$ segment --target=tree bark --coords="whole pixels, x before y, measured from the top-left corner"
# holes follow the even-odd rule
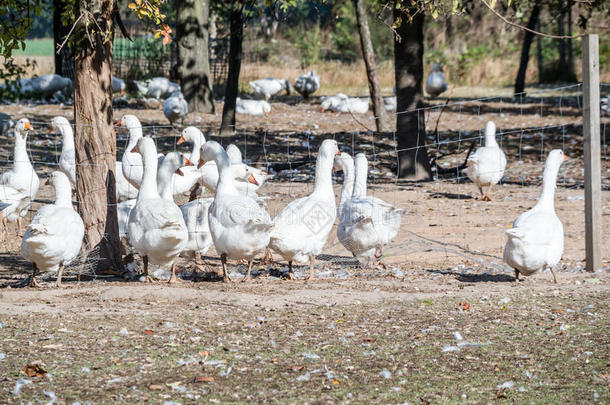
[[[424,45],[423,38],[424,16],[422,12],[417,13],[413,10],[402,11],[399,7],[394,7],[394,19],[401,18],[402,22],[396,30],[394,42],[395,74],[397,102],[397,111],[412,111],[396,115],[396,134],[398,154],[398,177],[409,180],[420,181],[427,181],[432,180],[432,173],[425,143],[425,123],[423,110],[413,111],[423,106],[423,57]],[[409,22],[408,12],[416,15]]]
[[[79,21],[74,33],[75,74],[74,86],[75,147],[77,168],[76,194],[79,205],[78,209],[85,226],[84,250],[89,253],[88,262],[96,273],[103,273],[110,269],[122,270],[116,206],[115,175],[116,149],[116,135],[113,127],[111,71],[114,27],[112,16],[115,0],[99,0],[95,1],[79,0],[77,4],[77,16],[86,8],[94,16],[101,30],[111,33],[110,40],[105,41],[99,33],[91,33],[93,22],[89,22],[89,35],[87,35],[84,20]],[[89,38],[93,40],[93,44],[89,43]]]
[[[54,45],[54,51],[55,73],[60,75],[64,75],[63,55],[57,53],[58,46],[63,42],[64,38],[68,33],[70,27],[67,27],[62,24],[62,14],[66,7],[65,0],[53,0],[53,23]],[[66,48],[62,49],[62,53],[66,51]]]
[[[514,93],[516,94],[524,92],[526,75],[527,68],[529,60],[529,54],[531,45],[534,35],[531,31],[525,31],[524,36],[519,67],[517,77],[515,83],[515,88]],[[540,6],[539,2],[536,2],[533,8],[528,22],[527,27],[532,30],[536,27],[540,12]]]
[[[220,136],[230,136],[234,134],[236,121],[235,118],[236,100],[238,93],[238,88],[242,54],[243,28],[243,11],[244,3],[240,2],[236,2],[231,5],[230,24],[230,46],[228,58],[229,60],[229,67],[225,93],[225,100],[223,110],[220,132]]]
[[[574,64],[573,51],[573,43],[572,38],[567,38],[567,63],[568,81],[576,81],[576,77]],[[567,22],[568,28],[567,35],[571,37],[572,35],[572,1],[568,0],[567,11]]]
[[[209,42],[208,38],[210,0],[183,0],[178,3],[176,31],[178,50],[178,75],[183,93],[191,112],[215,113],[215,108],[213,97],[211,74],[210,75]]]
[[[367,17],[365,0],[352,0],[356,11],[358,28],[360,36],[360,41],[364,60],[366,68],[370,95],[373,105],[376,128],[377,132],[389,131],[389,127],[385,107],[382,96],[379,80],[377,73],[375,55],[370,34]]]

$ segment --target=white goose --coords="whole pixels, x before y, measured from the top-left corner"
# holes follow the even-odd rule
[[[263,100],[254,100],[242,99],[238,97],[236,101],[236,113],[241,114],[252,115],[256,116],[263,115],[267,115],[271,112],[271,107],[269,103]]]
[[[265,183],[269,176],[267,174],[264,170],[245,164],[242,159],[242,155],[240,150],[235,144],[229,144],[226,149],[228,155],[231,163],[234,166],[239,165],[243,165],[248,173],[252,174],[256,180],[256,183],[247,181],[249,176],[241,177],[236,173],[236,188],[245,192],[254,193]],[[237,170],[236,166],[233,170]]]
[[[164,114],[169,121],[172,126],[175,122],[180,120],[182,124],[185,118],[188,113],[188,104],[180,90],[171,94],[165,101],[163,105],[163,110]]]
[[[269,214],[254,200],[238,192],[234,184],[234,174],[226,151],[216,142],[208,141],[202,149],[202,162],[214,160],[220,174],[213,203],[209,206],[208,218],[211,235],[218,254],[220,255],[223,269],[223,281],[230,281],[226,263],[227,259],[246,259],[248,263],[248,272],[246,279],[250,277],[252,262],[255,255],[265,249],[269,242],[269,236],[272,224]],[[255,180],[252,175],[251,181]]]
[[[170,283],[175,281],[176,258],[185,247],[188,236],[181,210],[171,201],[161,198],[158,191],[156,178],[158,162],[156,148],[154,142],[151,138],[140,138],[133,151],[142,154],[144,172],[136,203],[130,214],[127,229],[129,243],[143,258],[146,280],[151,281],[147,271],[149,262],[154,265],[163,266],[171,266],[171,272]]]
[[[62,275],[64,266],[70,263],[80,252],[84,235],[84,227],[82,219],[73,208],[71,198],[72,193],[70,183],[66,175],[58,171],[54,171],[45,184],[52,184],[55,191],[55,204],[46,205],[39,209],[24,234],[21,245],[21,253],[24,258],[33,262],[33,272],[30,279],[30,284],[36,287],[37,283],[35,277],[37,273],[57,272],[57,286],[61,285]]]
[[[74,137],[72,127],[69,121],[64,117],[59,116],[52,119],[51,124],[51,131],[58,131],[62,137],[62,149],[59,161],[59,168],[68,178],[74,187],[76,184],[76,165],[75,154]]]
[[[14,223],[20,221],[22,211],[27,212],[27,208],[30,204],[30,200],[27,195],[7,185],[0,185],[0,217],[2,224],[2,229],[0,229],[0,241],[5,241],[7,230],[7,222],[11,222]]]
[[[161,197],[169,201],[173,202],[172,187],[172,179],[174,175],[182,176],[182,166],[194,166],[188,159],[178,152],[169,152],[164,158],[160,164],[157,173],[157,184],[159,193]],[[130,213],[136,203],[137,199],[131,199],[117,204],[118,219],[119,225],[119,234],[121,239],[127,238],[127,227]]]
[[[504,248],[503,258],[506,263],[515,269],[515,279],[519,282],[519,274],[530,275],[547,268],[551,271],[555,284],[557,281],[554,269],[559,262],[563,254],[564,240],[563,226],[554,209],[554,196],[558,172],[561,164],[568,159],[561,150],[556,149],[550,152],[546,161],[543,175],[542,192],[535,206],[521,215],[513,222],[512,229],[506,230],[507,242]]]
[[[142,126],[138,118],[134,115],[126,114],[114,126],[125,127],[129,130],[129,139],[121,160],[123,176],[134,187],[138,188],[142,180],[143,171],[142,156],[138,153],[133,152],[133,150],[139,140],[143,137]]]
[[[322,142],[317,156],[315,170],[315,186],[311,195],[292,201],[275,217],[269,247],[281,255],[289,263],[289,276],[293,279],[292,262],[303,263],[309,261],[310,267],[309,279],[313,279],[315,256],[321,252],[331,231],[337,214],[332,182],[332,173],[334,156],[341,154],[336,141],[328,139]]]
[[[72,92],[72,80],[68,78],[55,74],[44,74],[40,76],[31,79],[31,86],[34,92],[40,93],[44,96],[50,96],[59,91],[66,94]]]
[[[269,77],[269,78],[260,79],[253,81],[248,82],[252,88],[254,92],[255,97],[259,98],[263,98],[265,100],[269,100],[270,97],[278,93],[283,90],[286,90],[286,95],[290,95],[292,87],[289,81],[284,79],[277,79]]]
[[[0,184],[8,186],[27,196],[28,200],[19,205],[21,210],[17,219],[19,233],[21,230],[21,217],[26,215],[32,201],[36,197],[40,181],[31,163],[26,149],[28,131],[32,129],[28,119],[24,118],[18,121],[14,128],[15,141],[14,154],[14,161],[13,168],[0,176]]]
[[[183,175],[174,174],[172,177],[172,194],[175,195],[185,193],[189,191],[201,180],[205,184],[208,179],[202,179],[203,176],[214,177],[214,179],[209,181],[215,184],[217,179],[216,167],[205,167],[200,170],[192,165],[186,165],[182,169]],[[177,142],[177,146],[188,141],[194,144],[190,155],[188,161],[196,163],[199,162],[201,147],[205,144],[206,140],[201,131],[197,128],[192,126],[186,128],[182,131],[181,135]]]
[[[435,97],[439,95],[447,90],[448,86],[443,75],[443,70],[441,64],[435,64],[432,68],[431,72],[428,76],[426,80],[425,86],[425,90],[431,97]]]
[[[335,157],[335,164],[344,171],[344,182],[340,202],[339,224],[337,230],[338,238],[345,248],[351,252],[356,257],[366,257],[369,264],[374,257],[381,257],[383,247],[391,242],[400,229],[402,210],[398,209],[378,198],[367,195],[367,181],[368,163],[365,155],[359,152],[355,159],[355,180],[351,197],[349,196],[351,184],[354,180],[354,163],[349,155]]]
[[[115,176],[117,201],[124,201],[136,198],[138,193],[138,189],[128,182],[123,173],[122,165],[122,161],[116,161],[115,170]]]
[[[477,149],[467,160],[467,166],[463,171],[476,186],[481,194],[484,201],[492,201],[487,194],[483,192],[483,187],[488,187],[488,191],[502,179],[506,165],[506,158],[504,153],[497,143],[495,137],[496,127],[493,121],[489,121],[486,125],[485,134],[485,146]]]
[[[112,76],[112,89],[113,93],[121,93],[121,94],[125,93],[126,89],[126,85],[125,81],[121,79],[114,76]]]
[[[314,93],[319,89],[320,85],[320,79],[313,71],[309,71],[307,74],[299,76],[296,80],[294,84],[294,89],[306,99],[308,99],[310,95]]]
[[[348,98],[339,103],[335,108],[334,111],[340,112],[353,113],[364,114],[368,112],[369,108],[370,99],[366,98],[362,99],[357,97],[348,97]]]
[[[163,77],[155,77],[144,82],[134,81],[139,91],[145,96],[153,97],[158,99],[167,94],[170,94],[177,91],[181,91],[179,84],[172,82],[168,79]]]

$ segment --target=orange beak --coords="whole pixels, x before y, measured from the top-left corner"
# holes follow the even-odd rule
[[[340,156],[341,154],[341,152],[338,148],[337,153],[337,155]]]
[[[121,90],[120,93],[121,95],[125,94],[126,91],[125,90]]]
[[[184,176],[184,174],[179,167],[175,172],[177,175]]]
[[[265,112],[264,115],[267,116],[271,113],[269,112]]]
[[[46,179],[48,180],[45,181],[45,185],[50,185],[51,184],[50,181],[50,177]]]
[[[563,155],[563,161],[566,162],[568,161],[568,155]]]
[[[54,129],[51,125],[47,131],[47,133],[53,133],[54,131]]]
[[[185,142],[186,142],[183,136],[181,136],[177,142],[177,145],[179,145]]]
[[[199,162],[197,166],[197,169],[199,169],[207,162],[201,158],[200,158]]]
[[[251,175],[248,178],[248,182],[250,183],[258,186],[259,184],[257,180],[256,179],[253,174],[249,174]]]
[[[194,163],[187,158],[185,157],[184,156],[185,166],[194,166]]]
[[[137,146],[133,148],[132,149],[130,152],[131,153],[138,153],[137,148]]]
[[[31,130],[32,128],[31,124],[28,122],[27,121],[24,125],[24,128],[27,130]]]
[[[120,127],[121,125],[121,120],[120,120],[113,125],[116,127]]]

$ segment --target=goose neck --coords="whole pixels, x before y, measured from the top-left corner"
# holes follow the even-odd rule
[[[559,169],[559,165],[551,164],[545,168],[543,175],[542,191],[537,203],[536,206],[540,208],[554,209],[554,198],[556,186],[556,182],[558,174]]]
[[[333,157],[328,158],[330,157],[319,155],[316,161],[314,193],[320,193],[332,195],[333,194],[332,181],[332,177]]]
[[[55,203],[54,205],[62,207],[68,207],[72,208],[72,202],[71,197],[72,193],[71,191],[71,187],[69,183],[62,182],[54,185],[55,191]]]
[[[14,158],[14,165],[16,169],[23,167],[32,167],[27,153],[26,146],[26,139],[21,137],[21,135],[16,132],[15,135]]]
[[[227,153],[217,154],[214,160],[215,160],[219,174],[219,177],[216,191],[216,195],[227,193],[236,193],[237,191],[234,184],[234,174],[231,168],[230,162]]]
[[[341,210],[347,200],[351,198],[352,196],[354,185],[354,174],[353,165],[351,168],[348,163],[343,169],[344,178],[340,197],[339,206],[339,210]]]
[[[362,164],[363,162],[357,161],[355,167],[355,177],[353,191],[353,197],[358,198],[362,198],[366,196],[367,192],[367,180],[368,170],[366,166],[366,163]]]
[[[156,175],[157,173],[157,157],[155,153],[144,153],[142,157],[143,163],[143,176],[138,195],[138,201],[146,199],[161,198],[158,192]]]

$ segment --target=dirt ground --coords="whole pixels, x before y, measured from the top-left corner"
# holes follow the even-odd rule
[[[187,280],[179,285],[147,284],[91,276],[78,265],[69,269],[64,289],[56,289],[50,278],[43,289],[13,288],[31,269],[18,254],[19,239],[13,227],[8,241],[0,249],[0,350],[0,403],[36,402],[83,403],[261,403],[487,403],[491,402],[544,403],[608,403],[610,399],[609,290],[610,248],[610,197],[607,160],[603,164],[604,273],[584,273],[584,203],[581,126],[577,106],[550,98],[532,101],[528,107],[507,103],[466,103],[444,109],[439,122],[439,135],[429,134],[430,154],[437,157],[439,170],[437,181],[419,184],[399,182],[390,174],[394,164],[392,133],[375,137],[357,122],[373,128],[372,118],[319,112],[316,104],[275,103],[269,119],[238,117],[238,135],[220,141],[237,143],[250,161],[261,165],[277,176],[260,190],[272,218],[290,201],[312,190],[312,161],[320,141],[333,135],[346,152],[366,151],[373,163],[369,193],[406,210],[399,235],[384,253],[385,267],[360,268],[332,234],[318,262],[315,281],[284,281],[285,263],[256,264],[254,281],[241,283],[245,266],[232,263],[234,283],[224,284],[194,275],[192,263],[182,258],[178,266]],[[554,147],[563,147],[570,158],[561,169],[554,205],[565,229],[565,249],[556,285],[549,273],[537,274],[518,284],[501,260],[505,230],[520,213],[532,207],[538,196],[544,156]],[[505,181],[491,192],[492,202],[478,200],[473,184],[441,169],[461,164],[470,145],[490,118],[496,121],[509,162]],[[31,116],[36,130],[29,140],[36,169],[48,174],[59,156],[60,141],[43,126],[56,114],[72,118],[72,108],[53,105],[16,105],[1,109],[15,118]],[[179,131],[166,126],[160,110],[131,108],[115,111],[115,119],[128,112],[138,114],[163,151],[173,150]],[[186,123],[209,127],[205,137],[218,140],[214,133],[220,115],[190,115]],[[0,139],[0,159],[9,166],[12,144],[7,136]],[[213,248],[205,259],[211,272],[219,266]],[[41,187],[38,200],[51,199],[51,187]],[[435,112],[428,116],[428,127],[436,123]],[[296,274],[302,278],[307,270],[301,267]],[[342,178],[335,178],[338,195]],[[121,133],[119,145],[124,146],[125,134]]]

